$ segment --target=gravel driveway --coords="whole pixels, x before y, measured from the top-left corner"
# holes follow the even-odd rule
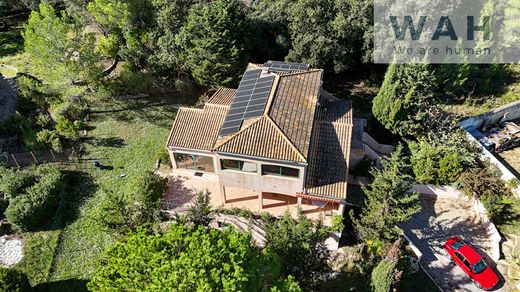
[[[470,201],[462,198],[456,200],[426,195],[420,195],[422,211],[414,216],[411,220],[402,226],[406,234],[422,253],[421,263],[423,267],[427,269],[430,274],[439,286],[446,291],[483,291],[476,288],[469,278],[465,275],[459,267],[452,263],[442,247],[446,239],[457,234],[478,249],[482,255],[488,258],[488,262],[493,263],[486,254],[491,250],[491,245],[486,232],[480,223],[477,214],[474,210]]]

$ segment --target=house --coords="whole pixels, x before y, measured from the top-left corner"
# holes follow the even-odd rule
[[[174,169],[184,169],[208,176],[214,176],[218,182],[221,201],[227,203],[229,189],[254,191],[258,211],[264,211],[264,200],[275,197],[284,199],[286,204],[295,206],[312,205],[329,210],[326,215],[343,214],[347,197],[349,165],[351,161],[363,159],[363,153],[351,155],[351,150],[360,149],[363,145],[352,147],[353,133],[357,132],[363,135],[363,125],[360,131],[354,131],[353,109],[350,102],[337,99],[322,89],[323,70],[310,68],[304,64],[270,61],[264,64],[249,64],[237,89],[220,88],[212,95],[202,108],[180,108],[173,125],[167,145]]]

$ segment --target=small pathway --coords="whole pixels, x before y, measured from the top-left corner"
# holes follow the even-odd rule
[[[4,120],[14,115],[16,107],[16,81],[12,79],[6,79],[0,75],[0,121]]]

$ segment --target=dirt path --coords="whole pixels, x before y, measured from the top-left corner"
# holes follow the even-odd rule
[[[16,107],[16,81],[12,79],[6,79],[0,75],[0,122],[14,115]]]

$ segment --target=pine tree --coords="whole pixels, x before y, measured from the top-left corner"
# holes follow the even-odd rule
[[[186,67],[191,71],[193,77],[199,84],[207,86],[214,86],[227,85],[233,81],[243,69],[241,65],[243,59],[245,27],[244,24],[244,16],[240,9],[240,4],[238,0],[219,0],[206,4],[200,4],[192,7],[188,16],[187,22],[178,35],[176,41],[183,50],[181,58]]]
[[[415,214],[420,211],[420,207],[417,193],[410,192],[412,185],[412,178],[406,173],[407,163],[403,155],[403,147],[399,145],[390,158],[384,158],[382,162],[383,166],[382,170],[374,169],[370,172],[374,176],[374,180],[370,186],[363,188],[366,195],[365,205],[361,215],[360,219],[352,218],[359,236],[365,241],[380,242],[387,242],[395,239],[401,233],[397,224],[407,221]]]
[[[387,70],[384,81],[378,95],[374,98],[372,111],[374,116],[388,129],[395,134],[403,136],[419,136],[424,130],[424,122],[428,117],[428,110],[432,102],[436,88],[436,79],[431,65],[417,64],[391,64]]]

